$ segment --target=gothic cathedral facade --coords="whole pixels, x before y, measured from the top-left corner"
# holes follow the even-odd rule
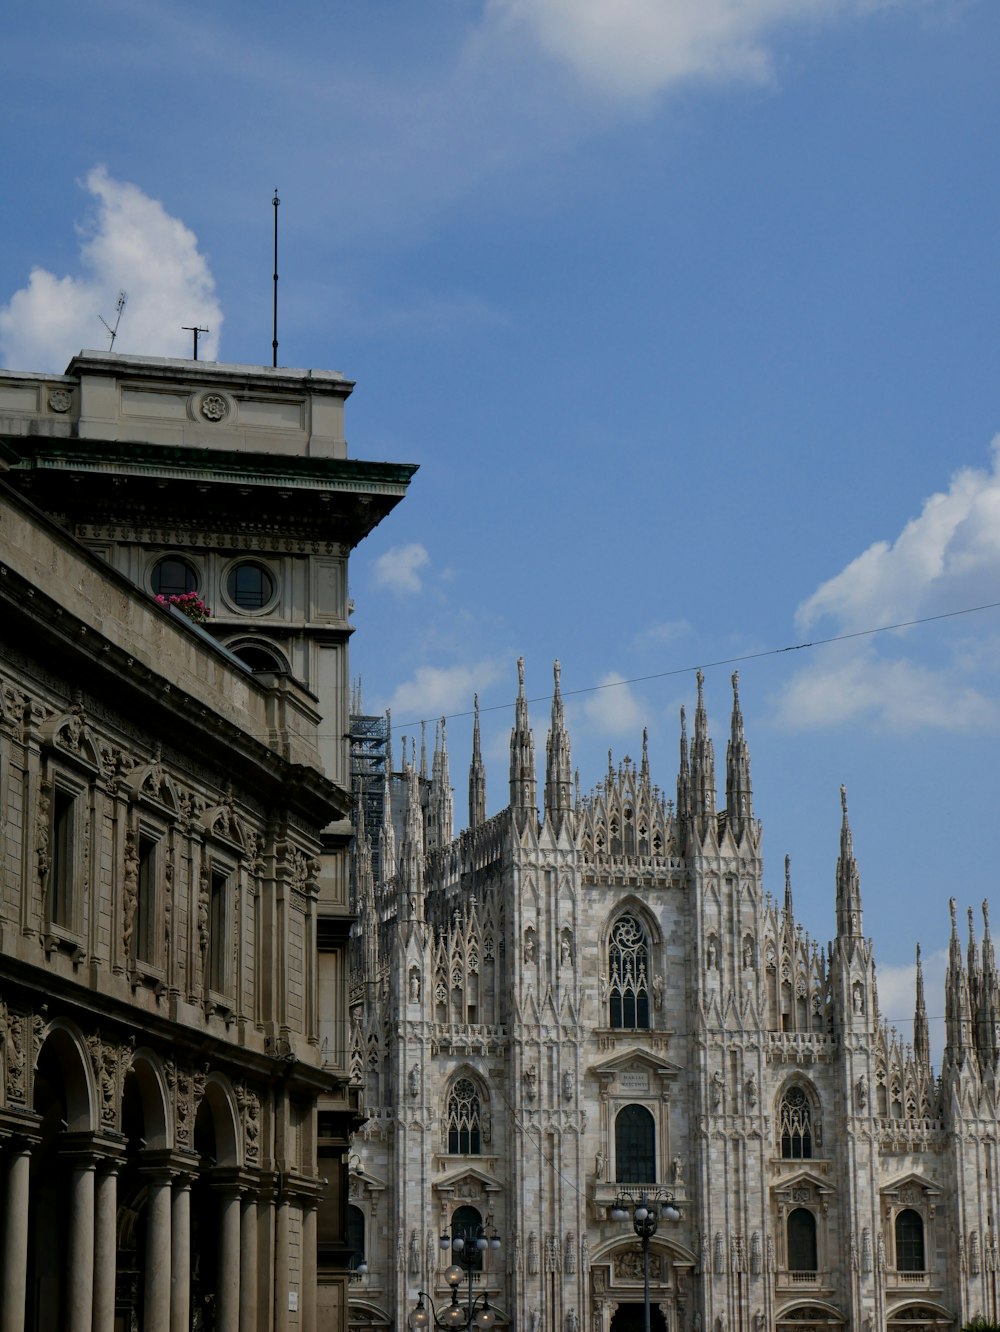
[[[573,777],[557,667],[539,818],[534,744],[521,664],[510,752],[510,804],[488,819],[477,710],[469,782],[469,827],[455,838],[445,728],[438,733],[431,769],[404,750],[400,772],[385,765],[382,825],[365,827],[365,803],[358,799],[354,883],[358,924],[351,961],[352,1076],[363,1090],[364,1125],[352,1142],[348,1223],[356,1255],[350,1302],[351,1329],[405,1328],[422,1291],[440,1308],[447,1299],[448,1238],[462,1232],[500,1238],[475,1264],[468,1287],[496,1307],[499,1324],[529,1332],[623,1332],[644,1326],[643,1252],[630,1220],[637,1205],[666,1210],[646,1250],[652,1328],[665,1332],[792,1332],[829,1326],[866,1332],[958,1327],[976,1312],[997,1316],[998,979],[989,932],[963,956],[953,912],[943,1072],[933,1071],[919,955],[912,1047],[888,1030],[879,1013],[872,943],[863,934],[860,879],[844,795],[836,872],[836,937],[821,946],[796,923],[787,863],[783,898],[766,893],[737,678],[720,806],[701,675],[690,741],[682,717],[675,801],[652,782],[645,736],[639,764],[626,759],[584,796]]]

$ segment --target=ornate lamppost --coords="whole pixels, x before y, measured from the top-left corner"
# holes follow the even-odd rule
[[[451,1250],[453,1261],[443,1275],[452,1292],[450,1302],[439,1314],[430,1295],[418,1290],[418,1302],[408,1319],[411,1329],[457,1329],[461,1332],[496,1327],[497,1311],[491,1307],[486,1292],[473,1296],[473,1275],[482,1269],[482,1260],[486,1250],[500,1250],[502,1240],[494,1228],[490,1235],[482,1225],[465,1227],[452,1225],[451,1233],[441,1234],[440,1243],[441,1250]],[[466,1278],[468,1282],[467,1303],[459,1301],[459,1289]]]
[[[669,1198],[665,1201],[649,1200],[644,1191],[638,1200],[620,1194],[610,1212],[610,1218],[615,1221],[626,1221],[631,1219],[635,1233],[641,1240],[643,1271],[644,1332],[650,1332],[649,1251],[650,1240],[657,1232],[660,1219],[675,1223],[680,1220],[680,1213]]]

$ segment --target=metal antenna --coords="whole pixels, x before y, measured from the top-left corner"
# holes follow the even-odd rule
[[[124,309],[127,302],[127,292],[120,289],[116,305],[116,320],[113,328],[99,313],[98,317],[108,332],[110,337],[109,346],[109,351],[112,351]]]
[[[273,284],[273,317],[272,366],[276,368],[277,362],[278,338],[277,334],[278,302],[278,209],[280,202],[276,187],[273,198],[274,218],[274,261]]]
[[[182,331],[191,331],[193,335],[193,360],[198,361],[198,340],[200,334],[206,334],[210,331],[207,327],[197,326],[182,326]]]

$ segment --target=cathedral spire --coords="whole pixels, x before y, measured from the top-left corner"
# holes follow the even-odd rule
[[[974,1021],[978,1011],[980,994],[980,975],[978,946],[975,933],[974,914],[971,906],[967,910],[968,931],[967,978],[970,1008]]]
[[[399,892],[399,920],[419,922],[423,920],[424,829],[420,792],[420,779],[416,766],[416,756],[414,752],[412,763],[406,764],[404,756],[404,778],[406,782],[406,808],[400,856]]]
[[[474,830],[486,822],[486,777],[481,751],[480,724],[478,694],[474,694],[474,705],[473,750],[469,773],[469,827]]]
[[[945,986],[945,1005],[946,1035],[945,1062],[961,1068],[971,1049],[971,1014],[968,988],[957,929],[957,912],[955,899],[951,898],[949,903],[951,916],[951,934]]]
[[[639,780],[641,788],[648,791],[650,784],[650,775],[648,749],[648,728],[644,727],[642,738],[642,753]]]
[[[853,850],[853,839],[848,817],[846,787],[841,785],[842,823],[836,876],[837,890],[836,912],[838,936],[859,938],[863,936],[861,892],[859,871]]]
[[[786,854],[784,862],[785,877],[784,900],[784,912],[787,925],[790,929],[793,918],[793,904],[790,865],[790,856]]]
[[[700,668],[697,672],[697,701],[691,750],[691,783],[692,813],[698,821],[699,833],[703,837],[716,812],[716,792],[713,743],[708,733],[708,724],[703,692],[704,676]]]
[[[519,657],[518,662],[518,692],[515,708],[515,720],[510,743],[510,805],[522,822],[530,812],[537,821],[537,805],[534,739],[529,725],[527,701],[525,691],[524,657]]]
[[[1000,1049],[998,1042],[998,1021],[1000,1017],[1000,988],[989,924],[989,904],[985,899],[982,904],[984,923],[984,936],[982,948],[982,964],[979,980],[979,997],[976,1015],[976,1042],[982,1068],[996,1068]]]
[[[427,761],[426,732],[426,721],[422,719],[421,724],[420,766],[419,775],[421,779],[427,780],[428,776]]]
[[[915,1058],[919,1067],[926,1072],[930,1070],[930,1049],[929,1026],[926,1006],[920,944],[916,945],[916,995],[914,1019],[914,1038],[913,1045]]]
[[[546,744],[546,775],[544,797],[546,815],[551,821],[557,832],[572,809],[572,781],[569,738],[565,725],[564,711],[560,685],[561,667],[558,658],[553,665],[554,685],[550,728]]]
[[[447,846],[454,837],[454,815],[447,746],[446,718],[442,717],[436,727],[432,771],[432,778],[428,804],[430,844],[439,847]]]
[[[731,734],[727,749],[727,820],[737,842],[752,825],[752,794],[749,751],[745,737],[739,694],[739,672],[732,672],[733,704],[731,723]]]
[[[680,709],[680,752],[677,785],[677,816],[682,825],[686,823],[691,815],[691,780],[686,722],[686,711],[683,704]]]

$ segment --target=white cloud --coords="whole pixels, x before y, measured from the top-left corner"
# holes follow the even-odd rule
[[[374,579],[377,586],[387,588],[399,594],[420,592],[423,586],[420,571],[430,564],[430,555],[419,541],[399,546],[392,547],[377,558],[374,564]]]
[[[873,11],[895,0],[489,0],[488,12],[501,26],[527,32],[549,54],[570,67],[582,80],[613,95],[645,96],[689,80],[762,83],[773,78],[773,56],[769,44],[782,26]]]
[[[633,640],[633,647],[637,649],[670,645],[692,634],[692,626],[686,619],[653,622],[638,632]]]
[[[33,268],[27,283],[0,310],[0,354],[5,367],[60,371],[80,349],[107,347],[107,334],[99,315],[113,325],[119,290],[129,293],[114,350],[124,353],[181,357],[191,356],[191,334],[183,331],[182,325],[200,325],[210,330],[199,342],[199,355],[205,359],[216,359],[223,316],[215,295],[214,280],[193,232],[135,185],[111,179],[104,167],[96,167],[88,173],[84,186],[96,203],[96,213],[80,231],[80,275],[59,277],[40,267]]]
[[[800,606],[796,617],[800,633],[812,633],[818,624],[829,637],[995,603],[1000,582],[1000,435],[993,441],[991,469],[962,468],[953,476],[948,490],[932,495],[894,541],[877,541],[819,588]],[[1000,709],[996,703],[998,655],[983,650],[983,639],[992,631],[990,621],[969,615],[944,626],[886,634],[814,650],[807,663],[790,681],[778,708],[782,722],[792,726],[833,725],[865,715],[895,729],[926,727],[968,731],[1000,728]]]
[[[474,693],[483,691],[502,676],[502,668],[498,662],[486,659],[470,665],[455,665],[447,667],[419,666],[411,678],[397,686],[389,701],[393,716],[393,726],[411,724],[420,719],[434,720],[440,717],[467,711],[471,708]]]
[[[643,723],[644,713],[630,686],[619,672],[610,671],[599,682],[599,688],[585,699],[581,710],[590,728],[610,736],[640,736]]]

